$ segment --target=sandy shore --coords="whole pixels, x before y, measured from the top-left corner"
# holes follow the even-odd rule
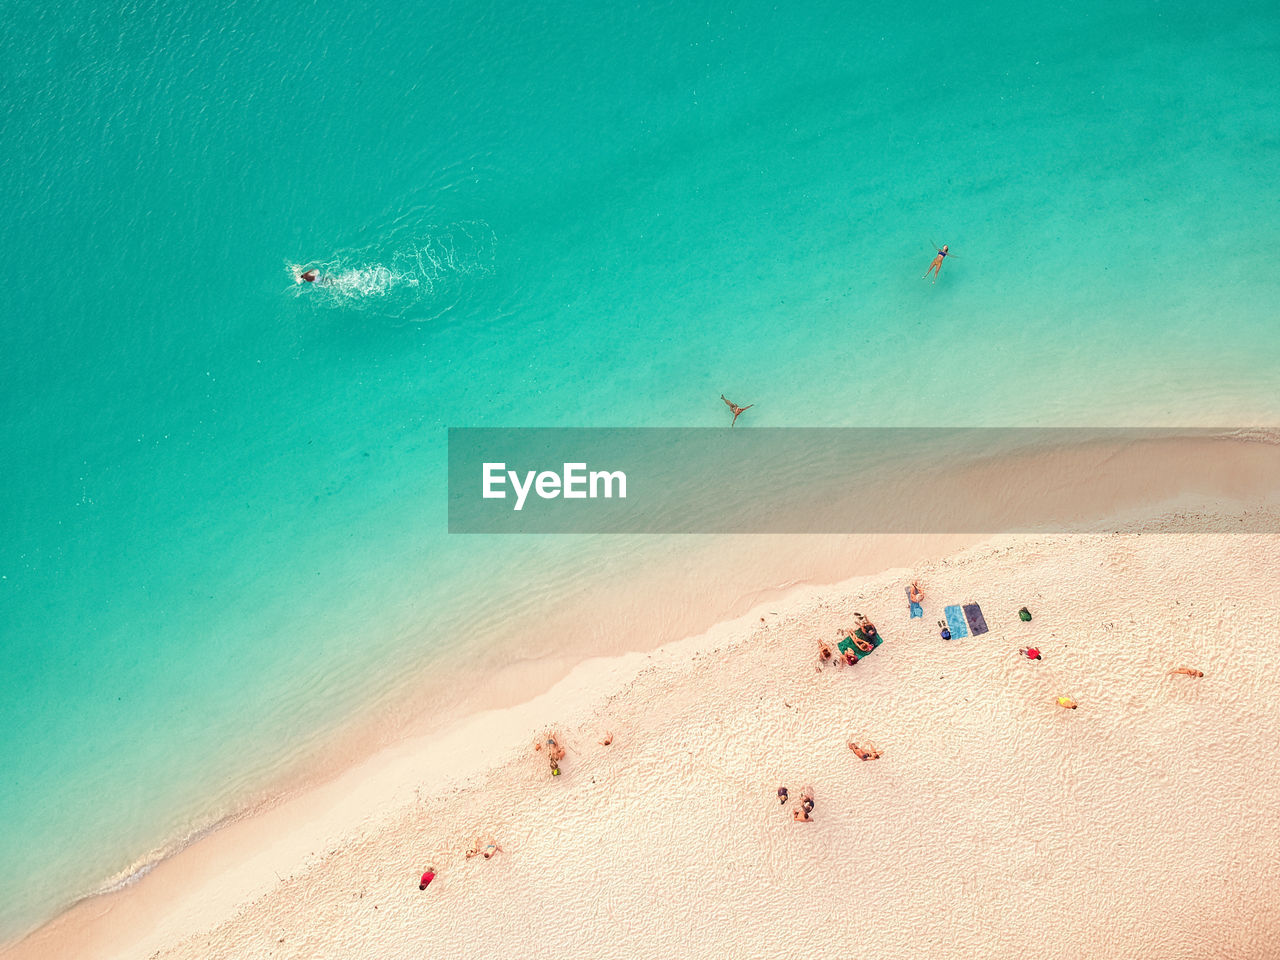
[[[606,957],[845,956],[1255,958],[1280,954],[1280,768],[1273,660],[1280,538],[1265,535],[1161,533],[1149,523],[1144,534],[1008,536],[912,568],[927,590],[924,619],[907,619],[903,570],[795,592],[705,634],[648,653],[592,660],[533,701],[464,718],[450,730],[400,743],[316,789],[195,845],[121,894],[85,902],[8,953],[12,957]],[[853,668],[816,670],[814,650],[858,609],[881,626],[885,645]],[[935,625],[943,604],[980,601],[992,631],[982,637],[942,641]],[[774,796],[779,784],[815,790],[814,824],[796,824]],[[560,731],[570,750],[557,779],[529,745],[549,725]],[[463,856],[474,837],[491,834],[504,849],[491,862]],[[879,746],[882,759],[862,763],[845,747],[849,738]],[[416,881],[428,864],[440,877],[423,893]],[[1184,664],[1205,672],[1201,680],[1167,673]],[[1029,642],[1044,651],[1038,664],[1017,654]],[[1059,695],[1073,696],[1080,709],[1059,709]]]

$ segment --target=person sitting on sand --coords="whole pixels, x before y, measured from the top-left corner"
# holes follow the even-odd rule
[[[852,666],[857,664],[859,660],[856,654],[855,655],[851,649],[846,649],[841,658],[843,663],[847,666]]]
[[[942,620],[937,621],[940,628],[940,637],[944,640],[950,640],[952,635],[946,622]]]
[[[831,646],[824,641],[819,641],[819,649],[818,658],[820,666],[832,661],[833,653]]]
[[[924,599],[924,595],[920,588],[917,580],[912,580],[910,586],[909,594],[908,594],[910,602],[918,604]]]
[[[1028,659],[1038,661],[1042,659],[1041,654],[1038,648],[1031,647],[1027,648],[1023,648],[1019,651],[1021,655],[1025,655]]]
[[[803,805],[799,805],[793,809],[792,815],[794,821],[799,822],[809,823],[813,822],[808,809]]]
[[[877,633],[876,628],[872,622],[862,614],[855,612],[854,616],[858,623],[858,627],[862,630],[867,639],[872,639],[876,637]]]
[[[801,796],[801,806],[806,814],[811,814],[815,806],[814,793],[812,786],[807,786],[803,788]]]
[[[539,751],[546,747],[550,759],[554,763],[564,758],[565,754],[565,750],[560,744],[556,736],[553,733],[549,732],[544,735],[544,739],[535,741],[534,747],[535,751]]]
[[[777,795],[780,805],[785,805],[789,797],[789,793],[786,786],[780,786],[777,791]]]
[[[433,867],[428,867],[421,877],[419,889],[424,890],[435,879],[436,875],[435,868]]]
[[[1205,675],[1201,671],[1186,667],[1181,667],[1176,669],[1169,671],[1168,675],[1182,675],[1195,678],[1201,678]]]
[[[487,860],[491,859],[497,852],[501,852],[502,848],[491,839],[486,842],[482,842],[478,837],[470,848],[466,853],[466,858],[470,859],[477,855],[481,855]]]
[[[565,750],[553,733],[547,732],[541,740],[535,741],[534,747],[535,751],[541,751],[545,747],[547,751],[551,775],[557,777],[561,775],[561,771],[559,767],[559,761],[565,757]]]
[[[603,738],[599,740],[600,745],[604,745],[607,746],[612,744],[613,740],[613,734],[607,730]]]
[[[850,740],[847,745],[855,754],[859,759],[864,761],[878,759],[882,754],[873,746],[866,748],[862,748]]]

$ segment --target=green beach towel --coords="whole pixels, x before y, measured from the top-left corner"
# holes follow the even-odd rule
[[[848,636],[839,642],[838,647],[839,651],[843,654],[846,650],[851,649],[854,651],[855,655],[861,658],[868,655],[876,649],[881,644],[883,639],[878,631],[874,638],[868,638],[860,627],[859,629],[855,631],[855,636],[864,641],[872,644],[872,651],[864,651],[858,647],[854,641],[853,637]]]

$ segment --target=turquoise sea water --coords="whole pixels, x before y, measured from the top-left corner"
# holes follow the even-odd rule
[[[1280,403],[1280,280],[1272,265],[1280,203],[1280,10],[1270,3],[1084,3],[1060,6],[831,4],[794,10],[768,3],[630,6],[452,3],[419,10],[362,1],[337,9],[269,3],[10,6],[0,30],[1,254],[6,274],[0,353],[0,938],[17,934],[268,786],[277,773],[446,646],[480,606],[553,597],[591,564],[555,549],[535,578],[501,577],[534,544],[449,538],[444,532],[445,426],[719,425],[727,418],[718,394],[756,405],[743,425],[1275,424]],[[317,263],[335,285],[296,286],[290,264]],[[937,242],[953,249],[937,285],[919,280]]]

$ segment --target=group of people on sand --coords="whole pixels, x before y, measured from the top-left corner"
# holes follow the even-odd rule
[[[1202,678],[1205,674],[1201,671],[1193,668],[1182,666],[1168,671],[1168,676],[1184,676],[1192,678]],[[1019,655],[1031,661],[1042,662],[1043,658],[1040,648],[1033,646],[1028,646],[1019,649]],[[1062,708],[1072,710],[1078,709],[1078,704],[1070,695],[1063,695],[1056,698],[1056,704]],[[1019,610],[1019,618],[1025,622],[1032,620],[1031,613],[1024,607]]]
[[[802,790],[798,801],[792,808],[792,819],[797,822],[809,823],[813,822],[812,813],[815,806],[814,792],[812,786],[805,786]],[[790,798],[788,789],[785,785],[778,788],[777,795],[780,805],[785,806]]]
[[[549,731],[534,741],[534,752],[546,751],[550,766],[551,776],[561,776],[561,771],[558,763],[565,757],[565,750],[554,733]]]
[[[476,856],[481,856],[486,860],[492,859],[495,855],[503,850],[492,837],[483,838],[477,837],[465,853],[465,857],[468,861]],[[424,891],[438,876],[437,868],[433,865],[428,867],[420,877],[419,890]]]
[[[842,628],[837,632],[841,638],[849,638],[857,649],[864,653],[871,653],[875,648],[875,640],[878,634],[875,625],[866,617],[860,613],[854,612],[856,625],[854,629]],[[851,647],[838,654],[828,642],[820,640],[818,652],[818,668],[833,663],[838,666],[852,666],[859,662],[859,657]]]
[[[535,752],[545,751],[549,762],[551,776],[561,776],[560,762],[566,756],[566,751],[557,734],[552,731],[547,731],[535,739],[533,747]],[[598,742],[603,746],[610,746],[613,742],[613,735],[611,731],[606,731]]]
[[[561,775],[560,763],[566,755],[566,751],[557,733],[548,730],[534,740],[534,751],[540,753],[544,752],[548,759],[552,776]],[[465,854],[465,859],[470,860],[477,856],[489,860],[504,850],[492,836],[475,838]],[[424,890],[439,876],[435,866],[430,866],[421,876],[418,890]],[[607,746],[613,743],[613,733],[607,730],[599,741],[601,745]]]

